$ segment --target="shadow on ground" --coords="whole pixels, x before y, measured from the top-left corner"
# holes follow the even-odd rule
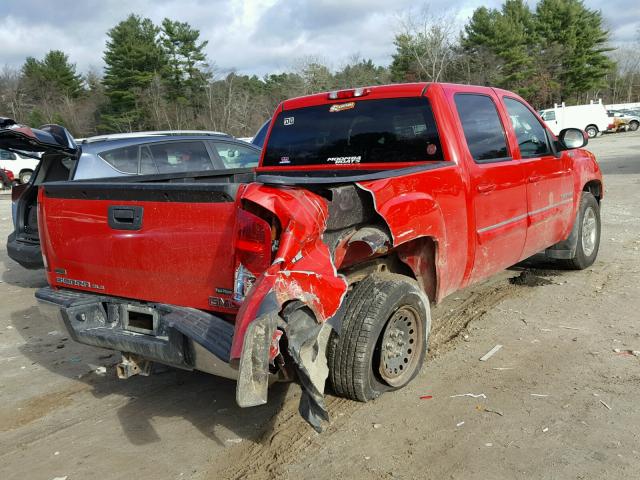
[[[61,328],[42,317],[37,306],[11,314],[12,325],[23,337],[25,342],[20,348],[21,353],[33,362],[56,374],[85,383],[93,397],[105,400],[98,405],[92,404],[92,408],[110,408],[114,404],[122,404],[117,409],[117,414],[122,430],[132,445],[143,445],[160,441],[160,437],[154,426],[154,419],[177,417],[187,420],[204,435],[222,445],[232,436],[255,441],[273,428],[272,420],[283,406],[289,384],[274,384],[269,392],[269,402],[264,406],[242,409],[235,403],[235,382],[203,373],[186,371],[160,366],[159,371],[147,377],[138,376],[125,380],[118,380],[115,373],[115,366],[120,357],[118,352],[81,345],[71,340]],[[234,434],[221,439],[216,433],[220,425]],[[94,371],[97,366],[107,366],[107,375],[97,375]]]

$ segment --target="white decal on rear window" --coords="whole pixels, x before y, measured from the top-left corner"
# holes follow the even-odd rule
[[[331,157],[327,158],[327,162],[330,162],[336,164],[356,164],[361,162],[361,156],[346,156],[344,157]]]
[[[294,117],[285,117],[284,120],[284,125],[286,126],[295,124],[294,123]]]

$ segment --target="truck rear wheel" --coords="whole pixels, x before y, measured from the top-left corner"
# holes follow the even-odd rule
[[[563,260],[563,264],[568,268],[578,270],[585,269],[593,264],[598,254],[601,231],[601,222],[599,205],[595,197],[590,192],[582,192],[578,213],[576,219],[578,231],[575,253],[572,258]]]
[[[586,132],[589,138],[594,138],[598,135],[599,131],[597,127],[594,125],[590,125],[585,128],[585,132]]]
[[[336,394],[354,400],[365,402],[376,398],[383,392],[404,387],[417,375],[424,361],[430,324],[430,315],[428,299],[415,281],[405,276],[385,273],[381,274],[371,274],[354,286],[347,299],[340,334],[333,333],[328,348],[329,379]]]

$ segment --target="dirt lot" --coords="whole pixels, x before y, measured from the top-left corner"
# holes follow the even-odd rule
[[[26,271],[7,258],[3,239],[0,256],[0,479],[111,479],[328,478],[575,479],[637,478],[640,470],[640,358],[613,350],[640,350],[640,131],[597,138],[588,146],[598,157],[606,177],[607,194],[602,208],[604,225],[600,256],[594,267],[582,272],[560,271],[537,257],[473,288],[453,295],[434,310],[431,350],[426,367],[411,386],[366,405],[329,397],[328,406],[333,421],[325,433],[318,435],[297,416],[298,386],[277,385],[271,390],[269,406],[243,410],[234,405],[234,384],[207,375],[170,370],[149,377],[117,381],[112,366],[119,359],[110,352],[75,345],[58,326],[46,323],[39,315],[32,292],[46,283],[41,272]],[[11,229],[9,196],[0,195],[0,238],[4,239]],[[498,343],[504,347],[486,363],[477,360]],[[106,376],[94,373],[98,366],[109,366]]]

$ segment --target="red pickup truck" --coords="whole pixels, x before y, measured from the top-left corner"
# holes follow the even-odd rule
[[[335,393],[361,402],[373,399],[385,391],[402,388],[416,376],[425,358],[430,325],[430,304],[541,251],[572,269],[582,269],[594,263],[600,242],[600,203],[604,194],[601,173],[593,155],[582,148],[588,141],[583,131],[567,128],[556,138],[527,103],[512,92],[492,88],[433,83],[415,83],[343,90],[286,100],[275,110],[258,169],[171,176],[46,183],[39,190],[38,223],[49,285],[36,293],[45,311],[60,314],[70,334],[79,342],[124,352],[118,375],[149,374],[151,361],[237,379],[237,401],[242,407],[265,403],[270,381],[297,379],[302,386],[300,412],[317,430],[328,417],[322,398],[327,378]]]

